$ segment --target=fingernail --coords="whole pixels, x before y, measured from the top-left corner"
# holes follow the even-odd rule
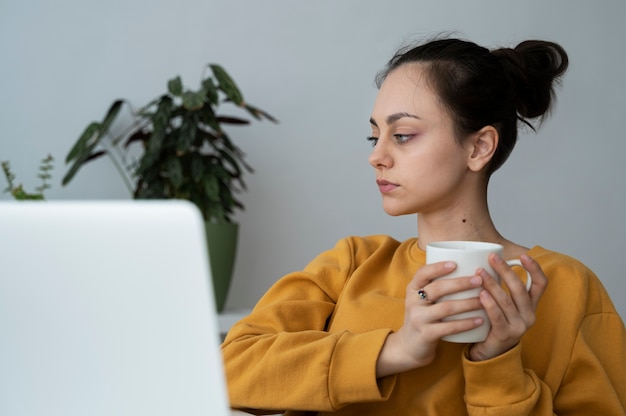
[[[447,269],[452,269],[456,267],[456,266],[455,262],[449,261],[444,264],[444,267]]]
[[[486,278],[488,277],[488,274],[484,268],[478,268],[476,272],[477,276],[480,276]]]
[[[477,286],[481,284],[482,282],[482,280],[480,276],[473,276],[470,281],[472,284]]]
[[[496,262],[501,263],[503,262],[503,260],[500,256],[495,253],[492,253],[492,260],[493,258]]]

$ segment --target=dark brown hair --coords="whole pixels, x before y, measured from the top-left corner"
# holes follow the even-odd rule
[[[553,42],[538,40],[524,41],[515,47],[491,50],[465,40],[445,38],[433,40],[417,46],[411,46],[398,51],[376,78],[376,83],[379,88],[388,74],[400,66],[411,63],[423,63],[429,83],[451,115],[454,123],[457,139],[461,141],[469,135],[488,125],[496,127],[500,138],[498,148],[488,167],[487,173],[488,177],[504,163],[515,146],[519,121],[535,129],[530,120],[538,118],[540,123],[548,113],[555,99],[555,86],[568,67],[568,56],[561,46]]]

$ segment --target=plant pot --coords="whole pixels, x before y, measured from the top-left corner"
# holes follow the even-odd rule
[[[238,230],[238,224],[234,223],[216,223],[206,222],[205,226],[207,238],[210,265],[217,311],[220,312],[223,310],[229,290],[236,257]]]

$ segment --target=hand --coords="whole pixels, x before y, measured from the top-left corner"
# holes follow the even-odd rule
[[[473,310],[483,309],[479,298],[474,298],[433,303],[442,296],[461,291],[481,286],[483,279],[479,276],[470,276],[452,279],[433,280],[453,271],[457,266],[452,262],[440,262],[420,267],[407,287],[405,305],[405,316],[403,326],[395,333],[389,335],[378,358],[377,367],[377,376],[380,377],[428,365],[435,359],[437,343],[444,336],[472,329],[483,324],[483,319],[469,319],[441,322],[446,317]],[[420,298],[419,290],[424,291],[427,295],[426,299]]]
[[[474,361],[481,361],[500,355],[515,346],[535,321],[535,312],[537,305],[547,286],[547,279],[538,263],[525,254],[521,256],[522,264],[530,274],[532,278],[532,286],[528,292],[524,283],[503,259],[493,253],[489,258],[490,264],[508,288],[509,293],[491,276],[483,269],[479,273],[483,280],[483,286],[485,290],[481,292],[480,300],[491,322],[491,328],[486,340],[471,347],[469,351],[469,358]]]

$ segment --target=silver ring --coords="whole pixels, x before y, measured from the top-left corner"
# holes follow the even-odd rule
[[[426,291],[423,289],[419,289],[417,292],[418,295],[421,300],[424,300],[430,302],[427,295]]]

